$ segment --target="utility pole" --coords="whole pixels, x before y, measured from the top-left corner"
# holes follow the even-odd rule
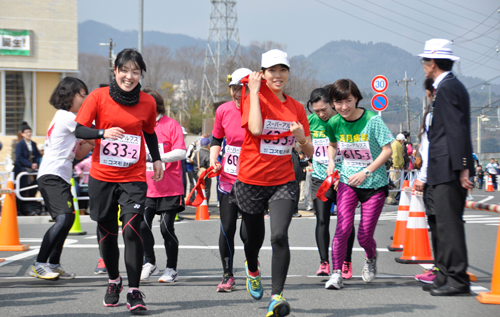
[[[408,86],[411,82],[412,83],[414,84],[414,80],[413,78],[409,79],[407,77],[407,72],[405,69],[405,75],[404,79],[400,80],[397,80],[396,83],[399,86],[404,83],[405,87],[405,102],[406,116],[407,126],[407,130],[409,133],[411,132],[410,127],[409,108],[409,101]]]
[[[109,46],[109,57],[110,67],[109,71],[110,77],[110,83],[112,82],[113,78],[113,64],[114,60],[113,47],[116,46],[116,45],[110,37],[109,42],[110,43],[99,43],[100,46]]]
[[[241,56],[240,48],[238,24],[237,24],[236,1],[232,0],[211,0],[212,5],[210,17],[209,35],[208,35],[201,94],[200,105],[205,112],[209,109],[211,103],[219,101],[220,95],[219,90],[220,82],[225,79],[227,74],[220,74],[225,68],[236,56]]]
[[[143,14],[144,4],[144,0],[139,0],[139,10],[138,15],[139,13],[138,22],[138,52],[142,54],[143,48]]]

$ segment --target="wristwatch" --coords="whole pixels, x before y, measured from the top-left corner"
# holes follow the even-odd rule
[[[99,129],[98,136],[98,137],[102,139],[103,137],[104,139],[104,135],[105,129]]]
[[[363,172],[366,176],[367,177],[371,177],[372,175],[372,174],[369,170],[365,168],[363,171]]]

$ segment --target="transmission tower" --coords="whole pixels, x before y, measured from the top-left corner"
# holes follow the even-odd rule
[[[211,0],[212,6],[210,16],[210,24],[207,42],[206,53],[200,103],[205,112],[207,111],[213,102],[219,101],[220,95],[220,81],[225,82],[225,74],[220,75],[222,71],[227,68],[236,57],[241,55],[240,48],[236,8],[236,1],[232,0]]]

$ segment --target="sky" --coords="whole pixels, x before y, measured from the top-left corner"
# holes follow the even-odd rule
[[[444,38],[454,41],[454,54],[462,58],[459,65],[454,70],[462,75],[478,77],[496,84],[500,84],[500,8],[499,0],[349,0],[239,0],[236,5],[240,41],[240,45],[248,45],[253,41],[274,41],[286,45],[289,56],[303,55],[307,56],[327,43],[336,40],[351,40],[363,42],[386,42],[403,49],[415,55],[422,53],[425,41],[432,38]],[[207,39],[212,5],[210,0],[144,0],[144,30],[183,34],[202,39]],[[78,0],[78,21],[95,20],[122,31],[138,29],[138,20],[139,0]],[[419,59],[415,57],[415,67],[419,67]],[[410,77],[413,70],[407,70]]]

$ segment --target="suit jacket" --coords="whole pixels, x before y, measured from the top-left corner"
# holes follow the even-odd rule
[[[431,107],[433,114],[432,124],[429,128],[428,135],[430,144],[429,149],[428,179],[426,184],[435,185],[459,179],[460,171],[464,169],[469,169],[469,176],[474,176],[474,170],[472,152],[472,147],[470,133],[470,104],[468,92],[461,82],[450,72],[440,83],[436,91],[434,101]]]
[[[15,152],[16,158],[14,171],[16,176],[20,173],[24,171],[26,167],[31,168],[33,162],[39,165],[41,156],[40,152],[38,151],[37,144],[33,141],[31,141],[32,149],[32,161],[29,160],[30,156],[30,152],[28,148],[24,139],[23,139],[17,143]]]

